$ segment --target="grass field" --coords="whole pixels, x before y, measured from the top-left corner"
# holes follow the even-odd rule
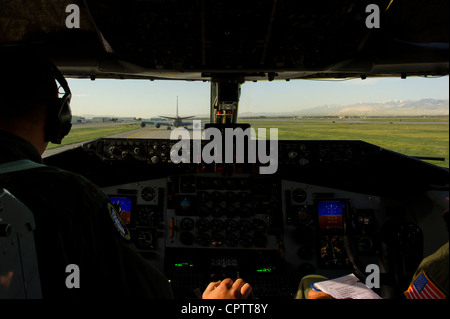
[[[269,119],[247,120],[255,128],[278,128],[278,136],[280,140],[361,140],[393,151],[412,156],[421,156],[445,158],[445,161],[428,161],[439,166],[449,167],[449,117],[417,118],[407,118],[385,118],[363,119],[302,119],[298,120],[288,119]]]

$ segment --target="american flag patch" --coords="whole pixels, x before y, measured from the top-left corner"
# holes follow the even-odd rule
[[[445,299],[446,295],[438,288],[436,286],[428,277],[423,270],[422,270],[418,276],[414,279],[413,283],[409,286],[408,290],[404,292],[405,296],[409,299]]]

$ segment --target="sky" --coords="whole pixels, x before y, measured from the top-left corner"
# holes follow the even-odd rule
[[[418,100],[427,98],[440,99],[449,99],[449,76],[437,78],[429,78],[413,77],[405,79],[395,78],[381,78],[342,80],[309,80],[273,81],[246,82],[242,85],[239,109],[239,114],[247,112],[284,112],[297,111],[323,105],[349,105],[361,102],[379,103],[394,100]],[[98,79],[94,81],[87,79],[67,79],[72,92],[71,108],[74,115],[91,117],[96,116],[106,116],[147,118],[161,116],[174,116],[176,112],[177,96],[179,100],[179,116],[209,114],[210,82],[164,81],[132,80],[114,80]]]

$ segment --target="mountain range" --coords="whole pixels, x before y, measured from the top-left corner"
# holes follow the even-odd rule
[[[377,103],[369,102],[364,102],[348,105],[323,105],[296,111],[273,113],[260,113],[248,112],[240,113],[238,117],[273,116],[279,115],[282,116],[304,115],[309,116],[426,116],[449,115],[449,100],[439,99],[422,99],[415,101],[411,101],[395,100]]]

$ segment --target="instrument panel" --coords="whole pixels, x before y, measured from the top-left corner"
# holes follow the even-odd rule
[[[280,216],[279,191],[278,181],[271,178],[257,178],[249,176],[230,177],[226,178],[215,176],[202,176],[189,175],[170,177],[168,184],[168,198],[166,216],[169,222],[169,229],[166,240],[166,247],[182,247],[231,249],[276,249],[275,227],[277,226],[276,217]]]
[[[440,216],[440,208],[433,205],[432,210],[421,203],[427,203],[430,190],[448,189],[448,171],[361,141],[277,141],[277,171],[273,174],[259,174],[260,163],[207,163],[203,161],[177,164],[171,161],[171,153],[176,141],[162,140],[102,138],[85,144],[81,147],[46,159],[46,164],[80,173],[101,187],[109,197],[129,229],[134,243],[143,256],[170,279],[176,298],[197,298],[209,282],[227,278],[242,278],[251,283],[255,297],[292,298],[302,277],[314,273],[334,278],[352,272],[355,259],[364,264],[385,264],[398,272],[402,278],[409,279],[422,258],[422,252],[431,253],[447,236],[444,230],[421,237],[421,225],[432,225],[431,229],[442,226],[440,221],[432,216]],[[417,236],[412,241],[405,229],[413,229]],[[202,149],[208,141],[201,141]],[[393,296],[388,290],[385,296]]]
[[[293,167],[297,166],[304,167],[310,167],[328,163],[353,162],[358,163],[371,156],[378,153],[381,149],[377,146],[359,141],[306,141],[279,141],[278,146],[278,158],[279,166],[286,167]],[[151,165],[172,164],[171,153],[174,146],[179,140],[141,139],[143,140],[129,139],[101,139],[99,140],[87,143],[83,146],[84,150],[97,156],[104,161],[119,161],[132,160],[146,163]],[[202,149],[210,142],[202,139],[200,142]],[[254,173],[254,165],[246,167],[248,173]],[[193,147],[195,140],[191,143],[189,155],[194,154]],[[194,162],[194,159],[190,158],[190,163]]]
[[[378,218],[384,215],[384,204],[379,197],[347,192],[334,189],[284,180],[277,177],[242,174],[227,175],[206,173],[169,176],[165,178],[118,185],[103,188],[129,228],[136,247],[171,280],[175,294],[182,298],[195,298],[195,287],[202,291],[209,282],[230,277],[242,277],[253,283],[255,293],[261,297],[282,298],[292,297],[300,276],[313,272],[340,274],[351,272],[351,265],[345,249],[344,238],[344,218],[351,216],[360,224],[358,228],[360,232],[357,243],[360,254],[376,259],[376,241],[375,234],[379,224]]]

